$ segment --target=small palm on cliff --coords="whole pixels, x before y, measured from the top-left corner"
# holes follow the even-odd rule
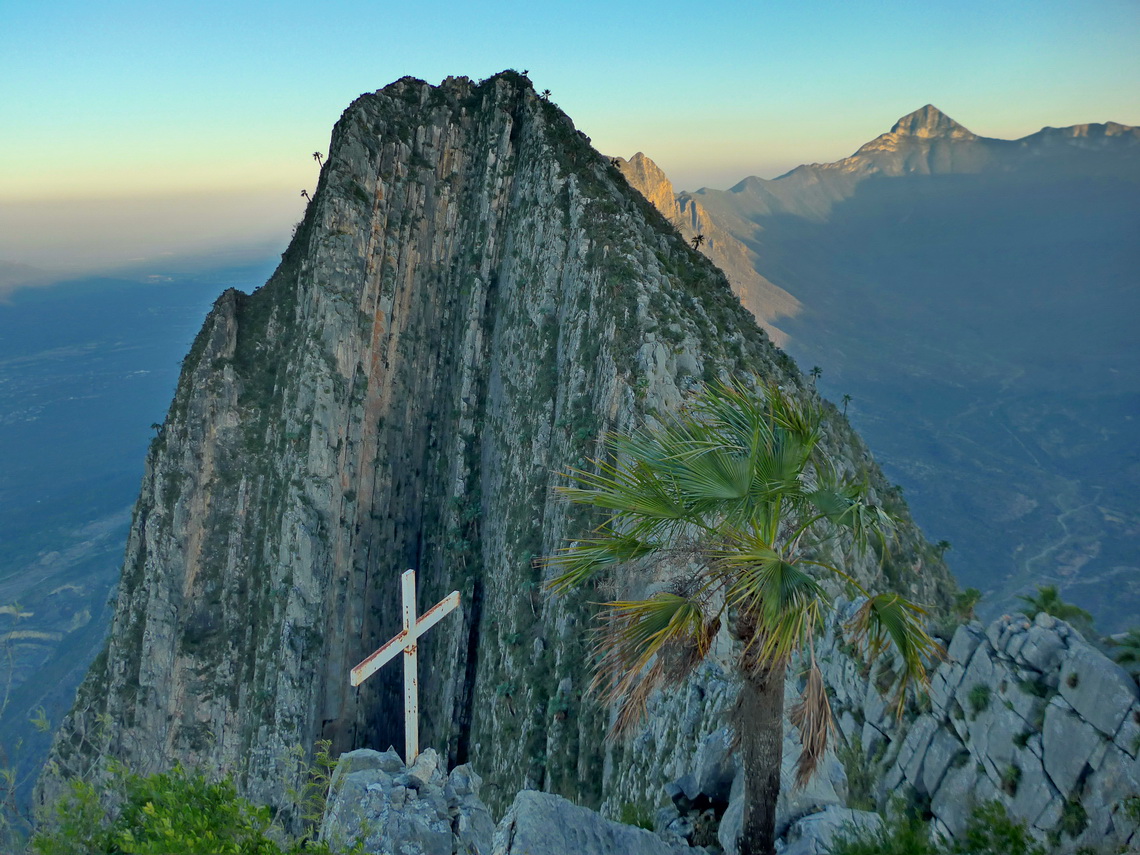
[[[1114,660],[1135,675],[1140,675],[1140,628],[1132,628],[1123,634],[1112,638],[1112,647],[1110,651]]]
[[[1066,602],[1061,598],[1056,585],[1038,585],[1036,594],[1029,595],[1019,595],[1018,599],[1025,603],[1025,614],[1032,619],[1039,613],[1045,613],[1066,621],[1080,630],[1087,633],[1092,630],[1093,619],[1090,613],[1076,605]]]
[[[569,500],[602,508],[610,514],[598,529],[547,561],[562,571],[551,585],[560,592],[580,586],[616,565],[653,567],[656,577],[672,580],[646,598],[604,604],[594,687],[618,706],[615,734],[638,721],[653,690],[683,680],[710,651],[722,623],[735,641],[734,665],[742,681],[735,722],[742,752],[746,796],[741,855],[774,852],[775,808],[780,786],[785,672],[795,653],[806,663],[806,688],[792,715],[804,745],[797,767],[797,785],[807,782],[826,747],[832,717],[813,648],[830,602],[820,580],[827,575],[868,595],[848,629],[874,655],[892,642],[901,657],[900,704],[906,684],[925,678],[924,660],[938,649],[922,628],[922,611],[895,593],[870,595],[846,572],[820,558],[824,540],[834,547],[888,535],[892,523],[882,509],[865,502],[863,485],[838,479],[819,447],[821,411],[769,385],[759,397],[739,383],[707,387],[679,414],[665,417],[662,426],[608,439],[614,459],[594,462],[597,472],[570,471],[574,485],[560,489]]]

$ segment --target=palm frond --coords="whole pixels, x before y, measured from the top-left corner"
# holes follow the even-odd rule
[[[678,495],[676,487],[664,480],[650,467],[642,462],[620,463],[592,460],[598,471],[571,469],[566,474],[576,484],[555,487],[556,494],[570,502],[595,506],[626,516],[643,518],[647,520],[663,520],[672,521],[685,518],[687,514],[685,504]]]
[[[865,489],[862,485],[848,484],[823,486],[807,494],[806,498],[832,525],[850,532],[857,546],[864,549],[872,537],[877,538],[883,546],[893,537],[898,521],[882,507],[865,502]]]
[[[830,736],[834,729],[834,721],[822,675],[813,655],[804,691],[800,699],[790,712],[790,719],[799,731],[802,749],[796,765],[795,788],[803,788],[815,772],[826,751]]]
[[[547,583],[547,587],[560,595],[584,584],[602,570],[642,558],[660,551],[664,545],[657,541],[641,539],[631,534],[614,531],[606,524],[595,530],[594,536],[581,539],[553,555],[542,558],[539,562],[542,567],[558,569],[563,571]]]
[[[868,598],[861,606],[848,624],[848,630],[853,632],[855,642],[873,659],[880,655],[890,643],[903,663],[894,701],[897,715],[901,717],[905,708],[906,690],[913,685],[928,686],[927,664],[944,657],[945,653],[942,647],[928,635],[924,627],[925,611],[896,593],[882,593]]]
[[[602,664],[591,687],[601,691],[606,700],[614,699],[614,687],[618,686],[626,675],[639,673],[671,641],[690,640],[699,645],[703,642],[704,616],[699,604],[688,598],[666,592],[660,592],[647,600],[608,602],[599,618],[602,623],[596,647]]]
[[[767,543],[742,535],[728,545],[714,563],[714,572],[722,574],[726,585],[726,604],[742,612],[756,626],[747,644],[747,658],[757,666],[785,661],[793,652],[801,647],[810,634],[822,621],[821,607],[829,601],[826,593],[818,581],[782,556]]]

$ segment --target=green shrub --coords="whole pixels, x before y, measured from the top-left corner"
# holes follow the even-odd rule
[[[1056,830],[1071,838],[1075,838],[1083,832],[1089,823],[1087,813],[1080,802],[1075,799],[1070,799],[1064,806]]]
[[[990,703],[992,691],[988,684],[979,683],[973,686],[968,695],[968,700],[973,716],[976,716],[987,709]]]
[[[1016,794],[1022,775],[1022,770],[1018,767],[1014,765],[1009,765],[1003,772],[1001,778],[1001,786],[1003,791],[1007,794],[1011,796]]]
[[[1126,818],[1133,823],[1140,824],[1140,795],[1131,795],[1121,800],[1120,805],[1123,812]]]
[[[1000,802],[993,801],[977,806],[972,813],[965,831],[959,840],[951,841],[932,841],[928,824],[912,811],[897,811],[874,832],[859,832],[852,830],[844,832],[830,850],[830,855],[1046,855],[1046,850],[1033,838],[1024,825],[1013,820]]]
[[[874,792],[875,778],[871,763],[869,763],[859,735],[855,735],[850,741],[837,747],[836,755],[844,767],[847,776],[848,786],[847,806],[854,809],[871,811],[875,809]]]
[[[143,777],[118,764],[112,767],[109,783],[98,786],[86,780],[72,779],[67,790],[48,811],[30,844],[30,851],[39,855],[102,855],[106,853],[129,853],[133,855],[328,855],[334,855],[327,845],[287,839],[285,834],[274,824],[269,807],[256,806],[239,796],[231,779],[211,780],[201,773],[192,773],[179,766],[165,773]]]
[[[955,855],[1046,855],[1046,850],[1031,835],[1024,824],[1011,818],[1003,805],[995,800],[975,807],[965,832],[949,851]]]
[[[619,821],[623,824],[642,828],[647,830],[652,831],[654,827],[653,819],[650,810],[643,806],[630,802],[626,802],[622,804],[619,814]]]

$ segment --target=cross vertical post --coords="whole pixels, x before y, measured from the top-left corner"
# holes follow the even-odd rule
[[[412,633],[416,625],[415,574],[413,570],[408,570],[402,576],[403,630],[408,637],[409,644],[404,648],[404,687],[406,764],[410,765],[418,755],[418,663],[417,652],[418,646],[416,638]]]
[[[409,569],[403,573],[401,579],[403,619],[403,630],[350,671],[350,684],[356,687],[402,651],[404,655],[405,759],[406,765],[411,765],[418,755],[418,690],[417,639],[438,622],[445,615],[459,606],[459,592],[454,591],[422,615],[417,618],[415,594],[415,570]]]

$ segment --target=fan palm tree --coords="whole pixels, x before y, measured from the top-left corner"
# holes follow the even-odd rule
[[[692,247],[694,250],[698,249],[701,244],[705,242],[705,238],[703,234],[697,234],[691,239]]]
[[[1033,618],[1039,613],[1045,613],[1066,621],[1081,630],[1087,632],[1092,630],[1093,619],[1090,613],[1076,605],[1063,601],[1055,585],[1038,585],[1036,594],[1020,595],[1016,598],[1027,604],[1024,612],[1028,617]]]
[[[822,368],[819,365],[813,366],[809,373],[812,379],[814,385],[822,373]]]
[[[305,198],[309,201],[311,202],[311,198],[307,190],[303,189],[302,190],[300,194],[300,195]]]
[[[923,629],[923,611],[895,593],[871,595],[847,572],[821,559],[821,543],[865,545],[870,537],[887,538],[893,523],[884,510],[866,501],[864,484],[839,479],[820,447],[821,409],[768,384],[758,396],[741,381],[705,387],[677,414],[664,416],[662,426],[608,437],[612,459],[592,462],[597,471],[570,470],[571,485],[559,489],[567,500],[604,509],[609,516],[593,532],[546,561],[560,572],[550,583],[553,590],[565,593],[622,564],[664,566],[673,581],[647,598],[604,603],[593,688],[618,708],[611,736],[619,735],[639,719],[653,690],[682,680],[709,652],[722,623],[735,641],[734,665],[741,682],[734,723],[742,754],[746,795],[741,855],[770,855],[774,850],[776,805],[780,787],[785,675],[794,653],[805,663],[806,687],[790,718],[800,730],[803,749],[797,765],[796,785],[807,783],[825,750],[832,725],[830,708],[813,647],[830,601],[822,583],[824,576],[850,585],[866,597],[847,629],[871,656],[892,642],[900,656],[899,711],[907,685],[925,678],[925,660],[940,650]]]
[[[1125,633],[1111,638],[1113,659],[1135,675],[1140,674],[1140,628],[1132,628]]]
[[[319,152],[314,152],[312,156],[318,162],[318,166],[321,167],[323,166],[322,159],[323,155]]]
[[[843,410],[843,414],[845,417],[847,410],[848,406],[852,399],[852,396],[849,394],[845,394],[842,396]]]

